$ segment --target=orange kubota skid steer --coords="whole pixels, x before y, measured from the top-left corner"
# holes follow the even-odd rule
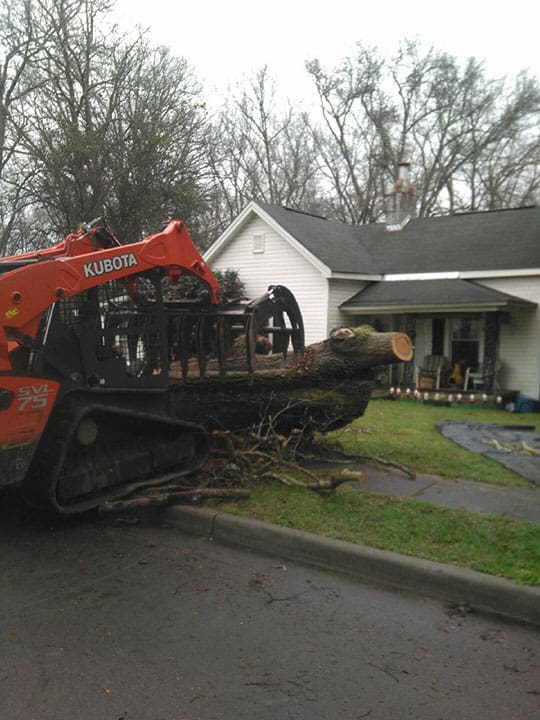
[[[64,514],[82,512],[146,486],[161,484],[172,474],[191,473],[207,461],[208,435],[203,425],[192,422],[170,403],[169,368],[174,358],[188,383],[194,357],[199,380],[205,375],[208,354],[215,354],[220,376],[226,376],[228,346],[242,333],[245,338],[245,373],[254,373],[257,337],[272,337],[273,351],[285,354],[290,344],[298,355],[303,351],[304,337],[302,317],[294,296],[284,286],[273,286],[256,301],[221,302],[218,282],[195,247],[182,221],[167,222],[161,231],[136,243],[122,244],[100,219],[80,227],[59,244],[41,251],[0,259],[0,486],[18,485],[29,502]],[[164,287],[174,287],[181,275],[195,276],[205,285],[205,300],[163,300]]]

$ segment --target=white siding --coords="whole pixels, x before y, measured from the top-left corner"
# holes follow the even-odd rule
[[[332,327],[342,324],[351,324],[355,318],[340,312],[339,305],[366,285],[360,281],[327,279],[321,270],[311,263],[274,229],[258,216],[252,216],[211,260],[210,264],[213,270],[233,269],[238,271],[249,297],[254,298],[263,293],[270,284],[283,284],[293,292],[300,306],[304,319],[307,344],[319,341],[327,336]],[[519,308],[512,311],[508,320],[501,325],[499,349],[499,358],[502,364],[500,379],[503,388],[519,390],[523,394],[536,398],[540,398],[540,308]],[[540,276],[516,278],[494,278],[482,280],[482,285],[540,304]],[[416,329],[415,365],[422,361],[424,355],[429,354],[431,345],[431,322],[419,319]],[[380,316],[385,326],[392,318]],[[397,330],[401,319],[394,315]],[[254,238],[257,242],[254,253]]]
[[[360,281],[337,279],[332,279],[329,282],[328,305],[327,312],[328,319],[327,334],[332,328],[343,325],[350,325],[353,321],[353,316],[342,313],[339,308],[342,303],[350,298],[364,288],[368,283]]]
[[[501,364],[500,382],[503,388],[517,390],[523,394],[538,399],[540,395],[540,312],[538,308],[524,309],[519,308],[511,312],[507,321],[502,323],[500,330],[499,357]],[[540,304],[540,277],[525,277],[523,278],[499,278],[481,282],[485,286]]]
[[[294,294],[302,312],[306,333],[306,345],[326,338],[327,324],[326,312],[328,305],[327,280],[285,240],[261,219],[257,217],[250,220],[228,244],[211,260],[210,265],[213,270],[233,269],[238,271],[240,279],[245,285],[247,297],[254,298],[266,291],[269,285],[278,284],[288,287]],[[264,252],[253,252],[253,237],[264,235]]]

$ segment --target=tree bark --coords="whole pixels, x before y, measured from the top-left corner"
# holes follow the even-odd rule
[[[315,373],[326,375],[351,375],[360,370],[411,360],[413,356],[413,347],[407,335],[395,332],[385,333],[378,333],[366,325],[358,328],[340,327],[332,330],[328,339],[312,345],[307,348],[307,362],[311,363],[310,370]]]
[[[216,361],[208,360],[206,378],[196,377],[194,365],[187,381],[180,381],[172,386],[171,401],[177,416],[201,424],[207,430],[223,429],[237,431],[269,425],[277,432],[287,434],[298,428],[308,436],[344,426],[364,413],[375,384],[373,368],[412,359],[413,345],[404,333],[379,333],[365,326],[358,328],[343,327],[334,329],[326,340],[308,346],[301,359],[288,354],[285,364],[281,356],[257,356],[256,373],[249,375],[245,370],[245,358],[231,358],[226,376],[219,376]]]

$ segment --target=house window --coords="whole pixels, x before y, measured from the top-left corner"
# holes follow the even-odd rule
[[[265,253],[265,236],[262,234],[255,234],[253,237],[252,253]]]
[[[452,363],[458,363],[465,367],[474,367],[478,365],[479,361],[481,326],[481,321],[477,319],[460,318],[451,320],[451,351]]]

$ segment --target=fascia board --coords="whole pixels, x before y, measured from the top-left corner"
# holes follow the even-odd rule
[[[461,277],[459,272],[442,272],[426,273],[419,272],[417,273],[406,273],[384,274],[383,281],[391,282],[402,281],[431,280],[458,279]]]
[[[463,279],[473,279],[477,278],[480,279],[485,278],[483,279],[502,277],[519,277],[536,276],[540,275],[540,268],[536,268],[525,268],[517,269],[473,271],[462,271],[459,276]]]
[[[254,201],[250,201],[248,204],[219,237],[208,249],[203,255],[203,258],[207,263],[211,261],[228,242],[231,238],[249,218],[252,213],[257,211]]]
[[[521,269],[489,270],[475,271],[430,272],[406,273],[393,274],[389,273],[382,276],[382,281],[401,281],[424,280],[459,279],[483,279],[501,277],[520,277],[540,275],[540,268],[523,268]]]
[[[303,246],[300,242],[296,240],[294,236],[289,233],[276,221],[261,208],[255,204],[255,210],[259,216],[263,220],[278,234],[287,242],[325,277],[327,278],[331,277],[331,269]]]
[[[385,276],[378,274],[369,274],[338,272],[332,272],[329,279],[346,280],[360,281],[379,282],[385,280]]]
[[[360,305],[356,306],[340,307],[341,312],[345,314],[361,315],[374,314],[437,313],[484,312],[495,311],[503,309],[507,307],[508,303],[497,303],[446,305],[408,305],[390,306],[386,305],[376,306],[372,306]]]

